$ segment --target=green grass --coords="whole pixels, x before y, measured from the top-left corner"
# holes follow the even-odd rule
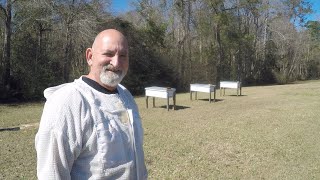
[[[0,128],[10,127],[14,126],[18,126],[22,124],[26,124],[39,122],[40,117],[42,112],[42,109],[44,104],[42,103],[22,103],[24,104],[19,104],[1,105],[0,103]]]
[[[167,111],[165,107],[166,101],[162,99],[156,99],[156,108],[151,108],[145,109],[145,97],[137,97],[136,100],[139,106],[145,132],[145,150],[146,162],[149,174],[149,179],[269,179],[320,179],[320,143],[319,139],[320,133],[320,81],[307,81],[288,85],[249,87],[243,87],[243,96],[235,96],[236,90],[226,90],[226,96],[220,96],[217,90],[218,101],[210,104],[206,93],[198,93],[199,100],[189,100],[189,93],[177,94],[177,111]],[[0,179],[35,179],[36,167],[35,161],[34,138],[37,128],[33,127],[15,131],[0,131]],[[34,123],[38,122],[41,114],[43,104],[25,104],[16,106],[0,105],[0,127],[9,127],[21,124]]]
[[[18,131],[0,131],[0,179],[13,179],[36,179],[36,154],[34,146],[34,138],[37,130],[37,126],[33,127],[22,129]],[[0,128],[20,127],[21,125],[35,123],[39,122],[40,117],[42,112],[43,103],[28,103],[26,104],[20,104],[0,105]]]

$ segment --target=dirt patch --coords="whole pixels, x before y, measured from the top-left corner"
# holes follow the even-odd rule
[[[26,129],[33,128],[37,128],[39,125],[39,123],[31,123],[29,124],[24,124],[20,125],[20,129]]]

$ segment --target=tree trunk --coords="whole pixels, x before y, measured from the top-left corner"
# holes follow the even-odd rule
[[[70,52],[71,46],[71,35],[69,27],[67,27],[66,38],[65,52],[65,56],[63,57],[65,57],[63,61],[64,62],[63,77],[65,82],[69,82],[70,69],[71,63],[71,50]],[[67,26],[69,26],[68,24]]]
[[[188,46],[188,58],[189,70],[187,74],[188,74],[188,83],[190,83],[192,78],[191,74],[192,75],[193,74],[192,67],[192,40],[190,31],[191,17],[191,9],[192,9],[190,0],[188,0],[188,15],[187,22],[186,26],[187,26]]]
[[[4,71],[2,75],[2,79],[4,87],[5,86],[9,85],[10,81],[11,63],[11,28],[12,14],[11,9],[12,11],[12,4],[11,0],[8,0],[6,5],[6,9],[2,9],[5,11],[5,21],[4,38],[3,57],[4,67]]]
[[[223,50],[220,34],[220,25],[218,24],[217,23],[215,31],[216,33],[216,38],[218,45],[219,52],[219,56],[217,64],[217,73],[216,82],[220,82],[221,78],[225,78],[223,74],[224,70],[224,59],[225,61],[224,52],[224,48]]]

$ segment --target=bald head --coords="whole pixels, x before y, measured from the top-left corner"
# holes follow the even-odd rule
[[[113,29],[108,29],[106,30],[105,30],[99,33],[96,37],[93,43],[92,48],[94,48],[101,45],[104,41],[106,41],[111,38],[111,37],[116,39],[120,42],[125,44],[127,48],[128,44],[127,41],[125,37],[122,33],[117,30]]]
[[[124,35],[120,32],[114,29],[108,29],[99,33],[92,44],[92,48],[88,48],[86,52],[86,56],[88,64],[90,67],[90,71],[87,77],[97,82],[101,85],[108,89],[113,90],[126,74],[128,69],[129,64],[128,51],[128,44],[126,39]]]

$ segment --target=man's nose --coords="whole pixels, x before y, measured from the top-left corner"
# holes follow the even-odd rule
[[[119,55],[114,55],[114,57],[112,57],[111,64],[112,64],[114,68],[118,69],[120,66],[120,62],[121,64],[120,60]]]

